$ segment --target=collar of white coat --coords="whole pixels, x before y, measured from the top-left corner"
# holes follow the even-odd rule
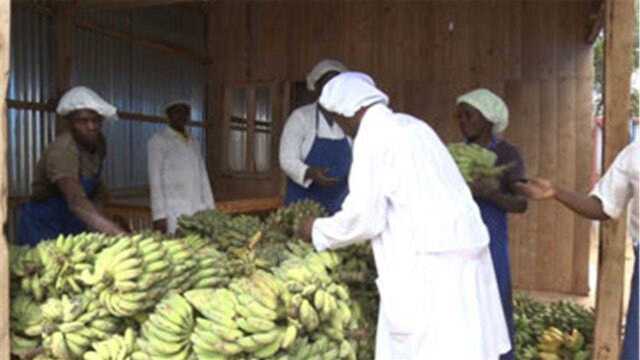
[[[191,142],[192,138],[192,137],[188,131],[186,133],[182,133],[177,131],[170,126],[167,126],[167,133],[185,142]]]

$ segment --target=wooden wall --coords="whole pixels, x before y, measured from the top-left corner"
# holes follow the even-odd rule
[[[221,89],[234,82],[288,82],[302,80],[313,65],[322,58],[337,58],[351,68],[369,73],[390,96],[393,109],[418,116],[432,125],[445,141],[456,141],[461,139],[452,117],[456,95],[477,87],[486,87],[503,96],[510,107],[512,123],[503,136],[520,147],[530,174],[548,177],[567,187],[587,191],[589,186],[592,146],[590,136],[591,116],[592,60],[591,48],[586,42],[589,3],[581,1],[561,0],[387,1],[259,1],[221,0],[212,4],[209,26],[211,63],[210,70],[211,118],[220,119]],[[526,215],[511,217],[511,246],[514,282],[517,288],[580,293],[587,293],[589,224],[553,203],[532,204]],[[277,195],[281,188],[280,179],[252,180],[229,179],[216,175],[214,181],[218,197]],[[220,148],[215,133],[209,149],[215,173],[220,164]]]

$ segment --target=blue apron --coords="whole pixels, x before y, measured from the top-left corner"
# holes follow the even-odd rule
[[[638,250],[638,245],[635,245],[635,253],[634,268],[632,278],[632,282],[631,291],[627,313],[625,332],[621,360],[639,360],[639,336],[638,332],[640,312],[639,305],[638,262],[639,251]]]
[[[508,240],[508,225],[507,212],[492,202],[480,199],[475,199],[480,209],[482,218],[488,230],[490,237],[490,249],[504,314],[507,324],[512,349],[507,353],[500,357],[501,360],[510,360],[514,359],[514,332],[512,296],[512,288],[510,262]],[[493,138],[488,150],[494,150],[497,143],[496,139]]]
[[[319,111],[317,106],[316,109],[315,124],[316,130],[316,135],[309,153],[305,159],[305,164],[311,167],[328,168],[328,176],[337,178],[338,182],[335,186],[329,187],[323,187],[313,183],[307,188],[303,187],[287,178],[287,188],[285,200],[286,205],[302,200],[307,199],[313,200],[323,205],[330,215],[340,210],[343,202],[348,193],[348,176],[352,160],[352,151],[351,146],[347,137],[338,140],[321,138],[317,135],[319,122]]]
[[[65,235],[77,234],[87,230],[86,225],[72,213],[63,195],[59,195],[47,199],[43,201],[30,201],[21,206],[20,213],[18,235],[19,243],[22,245],[36,246],[41,240],[53,239],[62,234]],[[80,177],[81,186],[89,199],[93,200],[100,182],[100,176],[102,169],[102,160],[100,166],[96,175],[92,177]]]

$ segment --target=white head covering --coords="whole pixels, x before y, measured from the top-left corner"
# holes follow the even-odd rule
[[[306,79],[307,85],[308,90],[315,91],[315,86],[316,82],[322,78],[326,73],[333,71],[340,73],[348,71],[345,65],[340,62],[336,60],[329,59],[325,59],[316,64],[309,74],[308,74]]]
[[[58,103],[56,111],[58,115],[65,116],[74,111],[84,109],[88,109],[96,111],[100,115],[106,118],[114,118],[117,112],[117,108],[104,100],[96,93],[92,90],[83,86],[77,86],[67,91],[62,97]]]
[[[377,103],[381,103],[388,104],[388,96],[380,90],[375,87],[375,84],[371,77],[366,74],[358,72],[345,72],[330,80],[324,87],[319,102],[326,109],[332,112],[340,114],[346,117],[352,117],[361,108]]]
[[[163,109],[165,114],[171,107],[178,105],[184,105],[190,108],[191,110],[191,105],[189,101],[185,100],[174,100],[176,101],[172,101],[164,105],[164,107]]]
[[[508,125],[509,112],[506,104],[501,98],[489,90],[480,88],[482,89],[477,89],[458,97],[457,104],[465,103],[475,108],[482,113],[487,120],[494,124],[493,129],[494,134],[500,133],[506,129]]]

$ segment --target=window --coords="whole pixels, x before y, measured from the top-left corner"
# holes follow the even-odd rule
[[[273,151],[275,138],[274,133],[274,106],[278,87],[274,84],[254,84],[228,87],[225,92],[225,126],[227,133],[225,148],[226,153],[226,173],[257,175],[270,173],[273,169],[274,155]]]

